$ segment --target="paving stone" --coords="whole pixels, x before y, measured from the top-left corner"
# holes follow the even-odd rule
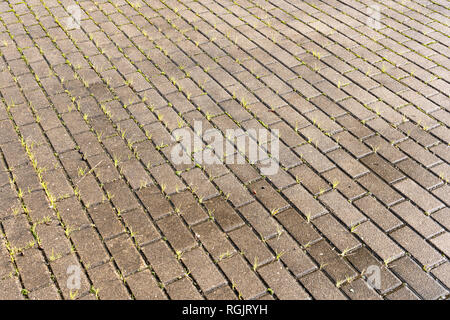
[[[93,283],[93,286],[98,292],[100,299],[105,300],[109,300],[130,299],[130,297],[125,286],[124,287],[123,281],[121,281],[117,272],[112,265],[112,263],[107,263],[97,267],[89,270],[89,276]]]
[[[363,280],[361,279],[357,279],[348,284],[344,285],[342,289],[349,297],[352,300],[383,300],[383,298],[378,294],[377,294],[375,290]]]
[[[116,208],[121,212],[125,212],[132,209],[138,207],[138,201],[134,197],[124,182],[120,180],[116,180],[116,181],[109,183],[104,186],[107,193],[107,197],[109,197]]]
[[[202,172],[199,168],[195,168],[182,174],[182,177],[187,181],[188,185],[194,192],[197,196],[203,200],[207,200],[220,194],[218,192],[212,184]]]
[[[305,287],[312,295],[315,299],[320,300],[348,300],[331,281],[320,271],[317,271],[300,279],[301,282]]]
[[[331,189],[327,182],[318,175],[312,171],[309,167],[305,165],[301,165],[290,170],[290,173],[295,176],[297,181],[301,181],[299,182],[314,195],[322,193]]]
[[[347,132],[340,132],[342,133],[338,133],[333,136],[337,142],[350,152],[352,155],[358,159],[367,155],[373,152],[362,143]]]
[[[444,202],[448,206],[450,202],[449,196],[449,187],[446,183],[445,185],[432,191],[433,195],[434,195]]]
[[[402,196],[376,176],[374,174],[370,173],[358,179],[358,181],[378,199],[382,202],[389,207],[395,204],[404,199]]]
[[[28,294],[28,297],[32,300],[59,300],[61,299],[56,287],[53,285],[51,285],[45,288],[39,289]]]
[[[394,185],[395,188],[400,191],[413,201],[422,209],[429,214],[443,207],[445,205],[430,194],[430,193],[422,188],[416,183],[410,179],[406,179],[402,181],[395,184]]]
[[[137,243],[141,246],[146,244],[152,242],[161,237],[156,228],[150,219],[144,211],[140,208],[130,211],[122,215],[123,220],[129,229]]]
[[[427,239],[439,233],[443,230],[432,218],[425,215],[422,211],[415,207],[409,202],[403,202],[391,208],[397,214],[424,237]]]
[[[442,264],[434,269],[433,269],[432,273],[448,288],[450,283],[450,277],[449,279],[450,273],[450,268],[449,270],[450,265],[449,262],[445,262],[447,263]]]
[[[309,299],[309,296],[299,284],[288,272],[281,264],[280,262],[274,262],[270,264],[261,268],[260,268],[259,272],[263,278],[268,284],[280,300],[305,300]]]
[[[280,258],[282,262],[288,266],[289,270],[293,273],[295,277],[300,277],[317,269],[317,267],[311,259],[306,254],[294,240],[294,239],[285,232],[282,232],[281,235],[269,240],[268,239],[268,244]]]
[[[341,170],[337,168],[335,168],[323,174],[324,178],[332,185],[334,185],[336,189],[340,191],[344,196],[350,200],[357,198],[365,194],[367,192],[350,178]]]
[[[450,244],[449,240],[450,238],[450,234],[447,232],[444,233],[430,240],[435,246],[447,256],[449,256],[450,250],[449,244]]]
[[[196,243],[194,238],[188,229],[183,223],[179,216],[175,215],[170,215],[162,219],[157,222],[163,233],[168,239],[173,247],[177,251],[183,252],[193,247]]]
[[[437,177],[424,168],[419,165],[418,163],[411,159],[407,159],[409,160],[401,161],[397,165],[400,169],[412,179],[413,179],[423,187],[429,190],[433,188],[442,184],[442,181]]]
[[[52,271],[55,276],[61,290],[61,293],[64,299],[71,299],[71,294],[80,296],[90,291],[90,284],[88,279],[82,267],[77,258],[74,254],[69,254],[55,260],[50,263]],[[79,283],[73,282],[71,276],[77,274],[81,277]],[[79,288],[72,288],[76,285],[79,285]]]
[[[344,222],[347,227],[350,228],[366,220],[367,220],[359,211],[342,196],[336,191],[332,191],[320,196],[319,199],[326,204],[339,219]]]
[[[102,244],[102,242],[99,238],[98,234],[94,230],[93,228],[87,228],[74,232],[71,234],[71,238],[74,244],[76,251],[80,256],[81,260],[88,266],[96,266],[101,263],[106,261],[109,258],[105,249]]]
[[[240,208],[240,212],[249,223],[254,227],[256,231],[263,239],[267,239],[271,238],[276,235],[280,227],[280,226],[276,221],[270,214],[262,205],[257,202],[253,202],[249,204]]]
[[[210,300],[236,300],[237,298],[233,291],[232,291],[230,287],[226,286],[221,286],[223,287],[218,288],[207,294],[206,295],[207,299]]]
[[[165,284],[174,280],[180,278],[184,275],[184,271],[181,265],[177,260],[175,253],[170,250],[165,241],[161,240],[156,242],[149,245],[143,247],[142,250],[144,254],[147,258],[149,262],[151,267],[156,273],[159,279]]]
[[[172,212],[173,210],[170,203],[156,187],[152,186],[152,187],[145,188],[137,192],[138,197],[142,201],[144,205],[149,211],[153,219],[158,219]]]
[[[406,286],[402,286],[401,288],[390,294],[386,296],[386,299],[391,300],[419,300],[421,299]]]
[[[235,229],[244,224],[242,220],[236,212],[225,200],[220,197],[218,197],[205,202],[205,205],[208,211],[208,215],[214,218],[225,232],[231,231],[231,230]]]
[[[383,261],[392,261],[398,258],[403,255],[404,251],[385,234],[379,229],[372,223],[372,222],[368,221],[356,227],[356,228],[353,232],[358,235],[360,239],[366,243],[373,251],[377,253]]]
[[[8,278],[0,280],[1,285],[3,289],[1,293],[1,296],[2,300],[21,300],[25,299],[21,292],[21,287],[18,279],[12,278]]]
[[[228,239],[226,234],[220,231],[220,230],[211,220],[193,227],[196,237],[200,239],[207,250],[215,260],[221,259],[226,256],[233,254],[236,250]]]
[[[391,291],[401,285],[402,282],[383,264],[375,258],[371,252],[365,247],[363,247],[350,254],[347,258],[358,271],[366,277],[373,274],[372,268],[376,267],[379,268],[380,274],[380,286],[379,291],[383,294]]]
[[[289,209],[276,215],[277,220],[283,225],[286,229],[302,246],[309,245],[318,241],[322,238],[317,231],[313,228],[311,224],[301,217],[299,213],[292,209]]]
[[[347,173],[354,179],[368,172],[368,169],[361,164],[352,157],[342,149],[339,149],[328,153],[328,156],[336,163]],[[365,159],[367,158],[362,158]]]
[[[185,277],[168,285],[167,287],[167,291],[171,299],[176,300],[183,300],[187,299],[192,300],[202,300],[203,298],[197,290],[189,279]]]
[[[428,269],[433,266],[445,259],[423,239],[416,233],[411,229],[406,226],[402,228],[391,233],[392,238],[402,245],[406,250],[424,266]]]
[[[306,144],[301,146],[294,149],[296,153],[317,171],[321,173],[333,168],[335,165],[324,156],[316,149],[310,144]]]
[[[432,214],[432,217],[442,225],[446,228],[449,229],[450,223],[450,208],[446,207]]]
[[[389,232],[403,225],[403,223],[391,212],[379,203],[375,198],[370,196],[366,196],[353,202],[353,204],[357,207],[374,222],[385,232]]]
[[[427,168],[432,166],[440,162],[439,158],[438,158],[428,151],[410,139],[402,142],[398,145],[401,151],[405,152],[407,154],[412,158],[416,160]]]
[[[253,199],[248,191],[239,182],[231,173],[226,175],[218,178],[213,181],[218,185],[218,186],[225,196],[229,195],[229,199],[235,207],[239,207],[252,201]]]
[[[247,265],[243,258],[239,255],[234,255],[234,256],[224,260],[219,263],[219,265],[235,287],[242,297],[242,298],[247,299],[256,298],[262,295],[267,289],[252,270],[249,265]]]
[[[135,273],[127,278],[126,277],[126,281],[130,288],[132,292],[134,297],[138,300],[163,300],[167,299],[166,295],[163,292],[159,287],[157,282],[149,270],[145,270],[140,272]]]
[[[336,249],[331,246],[325,241],[320,241],[307,249],[308,252],[320,265],[319,269],[323,269],[331,278],[337,287],[339,287],[345,283],[350,281],[358,275],[348,262],[339,255],[336,251]]]
[[[188,252],[182,255],[182,260],[186,265],[191,274],[199,285],[203,292],[209,292],[218,287],[222,285],[226,284],[225,279],[213,263],[202,249],[197,248]]]
[[[133,189],[143,188],[153,184],[152,180],[148,174],[142,166],[137,160],[131,160],[124,163],[120,165],[121,172],[125,177]]]
[[[371,147],[371,148],[392,163],[395,163],[401,160],[406,159],[407,156],[398,149],[393,146],[385,140],[378,136],[374,136],[364,141]]]
[[[15,259],[16,264],[20,271],[21,279],[25,288],[29,291],[47,285],[51,283],[51,275],[42,255],[42,253],[38,249],[33,248],[25,250],[22,255],[17,255]]]
[[[176,192],[183,191],[186,187],[179,177],[175,174],[168,164],[164,164],[157,167],[151,168],[150,172],[155,178],[158,183],[165,192],[170,195]]]
[[[392,166],[386,161],[376,154],[372,154],[368,156],[361,159],[361,162],[365,164],[369,168],[378,175],[389,184],[393,183],[399,180],[405,176],[399,171]]]
[[[361,245],[359,241],[343,226],[334,218],[329,214],[316,218],[312,223],[342,252],[347,251],[351,251],[357,248]]]
[[[253,232],[249,227],[243,225],[243,227],[233,231],[228,234],[233,242],[234,242],[240,251],[241,254],[256,268],[260,266],[268,263],[274,259],[273,255],[272,255],[268,249],[260,239]]]
[[[425,299],[429,300],[433,299],[437,299],[449,293],[429,275],[423,272],[418,272],[419,266],[412,261],[409,257],[405,257],[396,262],[392,269],[401,277],[420,295]]]
[[[257,199],[261,201],[266,208],[271,211],[276,210],[280,211],[288,207],[289,205],[288,203],[270,184],[263,180],[260,180],[249,185],[248,187],[251,193],[255,195]]]

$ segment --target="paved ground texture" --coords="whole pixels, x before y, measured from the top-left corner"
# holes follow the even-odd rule
[[[370,0],[104,0],[93,1],[53,0],[3,0],[0,5],[0,299],[429,299],[450,298],[450,236],[449,143],[450,139],[449,32],[449,0],[374,1]],[[211,147],[194,124],[197,120],[205,129],[216,128],[225,134],[227,129],[279,129],[279,154],[270,153],[270,159],[281,165],[275,175],[261,175],[264,160],[249,161],[248,152],[236,149],[236,139],[227,136],[233,152],[226,153]],[[220,160],[233,156],[245,161],[179,164],[170,155],[177,142],[170,133],[181,128],[204,139],[196,153],[212,149]],[[269,148],[260,136],[247,136],[258,139],[258,148]]]

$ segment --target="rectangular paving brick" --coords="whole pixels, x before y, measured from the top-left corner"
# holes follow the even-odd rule
[[[325,241],[320,241],[307,249],[308,252],[320,265],[319,269],[323,269],[331,278],[337,287],[339,287],[345,283],[350,281],[355,278],[358,274],[346,260],[341,258],[334,248]]]
[[[130,299],[129,294],[125,286],[119,277],[111,262],[110,262],[89,270],[89,276],[93,283],[93,287],[98,291],[98,295],[100,299],[107,300],[118,300],[120,299],[125,300]]]
[[[345,296],[321,271],[317,271],[300,279],[301,282],[305,287],[312,295],[315,299],[320,300],[348,300]]]
[[[179,216],[172,214],[158,221],[157,223],[163,234],[169,241],[176,251],[183,252],[191,248],[196,245],[195,239],[191,233],[188,228],[183,222]]]
[[[172,207],[171,207],[170,203],[164,196],[157,188],[153,186],[154,187],[149,187],[138,191],[137,194],[139,198],[143,203],[144,205],[149,211],[153,219],[158,219],[167,215],[174,211]]]
[[[235,287],[238,292],[243,299],[249,299],[256,298],[262,295],[267,289],[261,281],[256,275],[250,267],[239,254],[232,257],[224,260],[219,263],[219,265],[222,269],[231,282],[233,287]]]
[[[423,237],[427,239],[439,233],[443,230],[432,218],[427,216],[420,210],[409,202],[403,202],[393,207],[392,206],[392,210],[423,236]]]
[[[183,254],[182,260],[185,264],[193,277],[200,287],[203,292],[209,292],[215,288],[220,286],[226,284],[226,280],[206,254],[202,249],[197,248]]]
[[[289,209],[276,215],[277,220],[281,223],[292,236],[296,240],[303,246],[312,244],[318,241],[322,238],[316,230],[314,230],[313,226],[300,216],[300,214],[293,209]]]
[[[250,194],[245,187],[240,184],[236,177],[231,174],[226,175],[221,177],[214,180],[214,181],[226,197],[229,196],[230,201],[232,202],[234,206],[238,207],[253,201],[253,199]]]
[[[396,261],[392,269],[395,272],[406,281],[411,288],[412,288],[425,299],[430,300],[439,298],[448,293],[448,291],[446,290],[429,275],[423,272],[418,271],[422,269],[416,264],[408,257],[404,257],[398,261]]]
[[[327,205],[331,209],[332,213],[342,220],[347,227],[350,228],[366,220],[367,220],[358,209],[351,204],[341,195],[336,191],[332,191],[320,196],[319,199]]]
[[[363,247],[350,254],[347,258],[358,271],[362,274],[366,276],[371,275],[373,272],[371,268],[378,267],[380,271],[380,275],[381,279],[379,291],[383,294],[391,291],[401,285],[402,282],[384,265],[378,260],[374,256],[367,248]]]
[[[243,225],[244,223],[235,210],[225,200],[220,197],[218,197],[205,202],[205,205],[208,211],[208,215],[215,219],[224,231],[227,232],[237,228]]]
[[[204,299],[196,289],[191,280],[185,277],[172,283],[167,286],[167,291],[171,299],[176,300],[183,300],[187,299],[192,300],[200,300]]]
[[[263,239],[267,239],[271,238],[276,235],[280,227],[281,227],[266,209],[262,205],[257,202],[253,202],[249,204],[240,208],[239,211],[244,217],[253,227],[256,231]]]
[[[281,235],[267,241],[268,245],[273,249],[279,259],[288,266],[289,270],[293,273],[295,277],[300,277],[317,269],[317,267],[311,259],[300,247],[291,236],[290,236],[284,231]]]
[[[352,136],[347,132],[342,132],[334,135],[333,138],[342,146],[349,151],[352,155],[358,159],[367,155],[371,153],[372,151],[361,142]]]
[[[392,166],[386,161],[376,154],[372,154],[368,156],[361,159],[361,162],[371,169],[371,171],[377,174],[385,181],[390,184],[399,180],[405,176],[399,171]]]
[[[170,282],[183,276],[184,275],[184,271],[181,264],[177,260],[175,253],[171,251],[164,240],[161,240],[146,246],[142,247],[142,251],[147,258],[150,264],[150,267],[155,271],[157,276],[164,284]]]
[[[293,203],[296,208],[300,211],[307,217],[313,219],[327,212],[328,211],[301,186],[302,185],[297,184],[283,191],[283,194]]]
[[[215,260],[221,259],[236,252],[236,250],[228,238],[226,234],[219,229],[211,220],[193,227],[196,237],[200,239],[207,250]]]
[[[427,168],[432,166],[440,162],[439,158],[435,156],[431,153],[410,139],[407,140],[398,144],[401,151],[405,152],[407,154],[412,158],[416,160]]]
[[[358,235],[372,250],[378,254],[383,261],[392,261],[398,258],[405,252],[385,234],[379,229],[371,222],[367,221],[368,222],[363,223],[355,228],[354,233]]]
[[[380,179],[376,176],[374,174],[370,173],[358,179],[358,181],[378,199],[388,206],[391,206],[400,201],[404,199],[403,197],[387,184]]]
[[[428,269],[433,266],[440,262],[444,259],[441,255],[422,238],[410,228],[406,226],[402,228],[391,233],[392,238],[398,242],[403,247],[415,258],[424,266]]]
[[[356,160],[346,152],[342,148],[328,153],[328,156],[336,163],[347,173],[353,178],[357,178],[357,177],[369,172],[367,168]]]
[[[288,272],[281,264],[280,262],[275,262],[263,267],[258,271],[262,277],[268,284],[280,300],[309,300],[309,295],[305,291],[299,284]]]
[[[249,185],[248,187],[251,193],[259,200],[260,200],[265,207],[272,212],[280,211],[287,208],[289,205],[287,201],[282,197],[280,193],[275,190],[270,184],[263,180],[260,180]]]
[[[358,198],[366,193],[366,191],[354,181],[346,175],[343,171],[338,168],[335,168],[329,171],[328,171],[323,174],[324,178],[336,189],[340,191],[347,199],[352,200]]]
[[[163,300],[167,299],[166,295],[163,292],[159,286],[156,280],[149,270],[145,270],[134,274],[126,278],[127,285],[129,285],[134,297],[138,300]]]
[[[165,164],[155,167],[150,170],[151,173],[155,178],[159,185],[160,184],[162,190],[166,193],[170,195],[176,192],[183,191],[186,187],[179,177],[172,170],[169,165]]]
[[[395,184],[394,185],[395,188],[400,191],[413,201],[422,209],[428,214],[429,214],[443,207],[445,205],[437,199],[435,197],[412,180],[410,179],[406,179],[402,181]]]
[[[199,198],[203,200],[207,200],[220,194],[218,192],[214,186],[201,171],[199,168],[195,168],[189,171],[182,174],[182,176],[186,181],[188,185]]]
[[[389,232],[394,229],[400,227],[403,223],[391,212],[381,204],[372,196],[367,196],[352,202],[357,207],[374,222],[385,232]]]
[[[305,165],[301,165],[288,170],[295,178],[297,183],[299,181],[304,187],[314,195],[325,192],[331,188],[327,182],[319,175],[315,173],[312,169]]]
[[[428,190],[442,184],[442,182],[439,178],[434,175],[429,171],[418,164],[418,163],[411,159],[407,159],[409,160],[402,161],[397,164],[397,167],[423,187]]]
[[[301,146],[294,149],[296,153],[316,170],[321,173],[336,166],[324,156],[316,149],[310,144],[305,144]]]
[[[319,217],[312,222],[336,247],[341,252],[353,250],[361,245],[359,241],[343,226],[334,218],[329,214]]]
[[[450,246],[449,244],[450,236],[449,232],[446,232],[430,240],[434,245],[448,257],[450,253]]]
[[[251,229],[246,226],[242,227],[227,234],[231,237],[230,238],[235,244],[238,248],[242,256],[243,256],[256,268],[259,266],[266,264],[273,260],[274,258],[272,254],[265,245]]]

